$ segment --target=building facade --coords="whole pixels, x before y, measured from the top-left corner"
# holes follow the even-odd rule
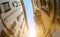
[[[0,0],[0,37],[29,37],[27,36],[28,32],[28,25],[27,21],[25,8],[24,5],[23,0]]]
[[[59,8],[60,5],[59,4],[60,3],[59,0],[32,0],[33,10],[34,11],[34,19],[35,19],[35,23],[36,23],[36,32],[37,34],[36,34],[36,37],[59,37],[60,35],[57,35],[57,34],[60,34],[60,26],[59,26],[60,25],[60,22],[58,20],[60,20],[59,16],[60,17],[60,13],[59,13],[60,12],[60,9]],[[58,14],[59,13],[59,14]],[[57,16],[58,15],[58,16]]]

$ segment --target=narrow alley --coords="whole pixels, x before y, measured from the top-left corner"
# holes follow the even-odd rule
[[[0,37],[60,37],[60,0],[0,0]]]

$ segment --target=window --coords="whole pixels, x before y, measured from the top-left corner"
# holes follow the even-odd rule
[[[51,3],[50,5],[50,0],[40,0],[41,4],[40,2],[41,6],[41,8],[46,14],[50,15],[49,10],[50,12],[50,7]]]
[[[38,7],[38,0],[36,0],[36,4]]]
[[[39,2],[40,1],[36,0],[34,2],[37,7],[39,7]]]
[[[60,0],[56,0],[54,1],[55,9],[55,13],[54,22],[60,23]]]
[[[41,7],[43,5],[42,0],[40,0]]]

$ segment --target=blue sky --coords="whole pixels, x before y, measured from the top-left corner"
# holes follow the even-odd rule
[[[25,7],[26,11],[26,14],[28,22],[29,32],[29,37],[35,37],[36,33],[35,26],[36,26],[34,21],[34,17],[32,5],[32,1],[30,0],[24,0]]]
[[[34,22],[34,16],[33,12],[32,1],[30,0],[24,0],[25,7],[26,11],[27,21],[28,19],[28,25],[30,28],[30,29],[34,28],[35,23]]]

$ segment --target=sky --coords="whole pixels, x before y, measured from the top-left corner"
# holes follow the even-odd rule
[[[34,17],[32,4],[32,0],[23,0],[25,5],[26,13],[28,24],[29,29],[30,33],[29,37],[35,37],[35,26]]]
[[[28,24],[30,28],[33,28],[35,24],[34,19],[33,9],[32,5],[32,1],[30,0],[24,0],[25,7],[26,11],[27,21],[28,19]]]

